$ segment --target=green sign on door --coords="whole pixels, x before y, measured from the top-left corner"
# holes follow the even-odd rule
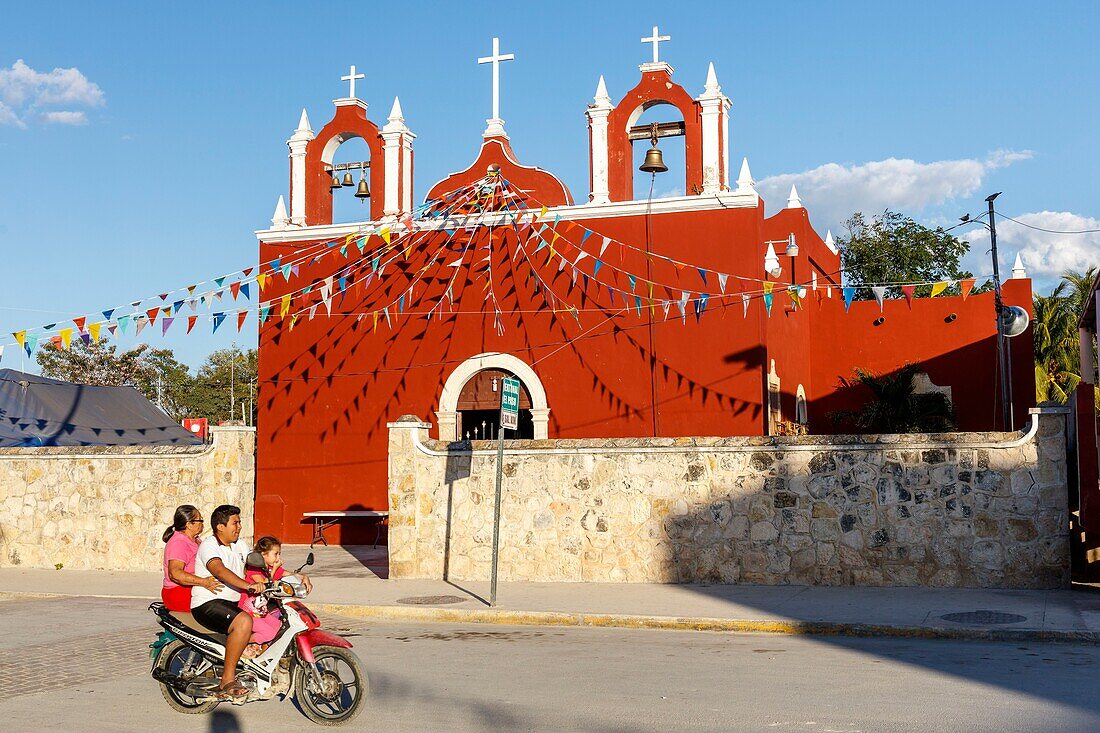
[[[503,384],[501,402],[500,425],[503,429],[517,430],[520,398],[520,380],[510,377],[504,377]]]

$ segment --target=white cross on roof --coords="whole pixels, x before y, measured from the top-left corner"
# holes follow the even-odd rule
[[[493,94],[492,117],[495,120],[499,120],[499,63],[505,61],[510,61],[515,59],[514,54],[500,54],[499,47],[499,38],[493,37],[493,55],[488,57],[479,57],[476,63],[481,64],[491,63],[493,68]]]
[[[354,99],[356,98],[355,89],[355,83],[357,79],[365,79],[365,74],[356,74],[356,69],[355,65],[351,65],[349,74],[341,77],[341,80],[345,81],[349,81],[350,87],[349,94],[349,98]]]
[[[659,63],[659,50],[658,43],[665,41],[670,41],[670,36],[661,36],[660,37],[657,24],[653,28],[653,35],[650,37],[645,37],[641,38],[641,42],[646,43],[652,43],[653,49],[653,59],[652,63],[656,64]]]

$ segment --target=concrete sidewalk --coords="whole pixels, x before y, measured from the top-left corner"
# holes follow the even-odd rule
[[[809,634],[832,634],[1034,641],[1039,640],[1100,643],[1100,590],[1082,586],[1071,590],[1033,591],[966,589],[813,587],[809,586],[689,585],[501,582],[496,608],[488,608],[489,583],[386,579],[385,548],[317,548],[317,564],[309,571],[316,587],[308,605],[318,612],[356,617],[429,622],[599,626]],[[1,568],[0,594],[34,594],[149,598],[159,597],[159,573]],[[301,562],[310,548],[286,547],[283,552],[292,568]]]

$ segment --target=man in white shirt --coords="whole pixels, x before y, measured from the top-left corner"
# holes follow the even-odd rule
[[[252,617],[239,608],[238,603],[242,592],[261,592],[265,586],[262,582],[248,583],[244,578],[246,557],[249,552],[249,546],[239,540],[241,529],[240,508],[230,505],[220,505],[212,512],[210,522],[214,534],[200,543],[196,556],[194,574],[200,578],[213,577],[222,583],[222,589],[215,593],[202,586],[195,586],[192,592],[191,611],[197,621],[213,631],[227,635],[224,667],[218,692],[220,697],[239,697],[247,694],[249,689],[236,681],[236,666],[250,638],[252,630]]]

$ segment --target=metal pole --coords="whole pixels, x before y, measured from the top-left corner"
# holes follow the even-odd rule
[[[490,599],[489,604],[492,608],[496,604],[499,549],[499,538],[502,495],[502,480],[503,446],[505,429],[501,428],[498,435],[495,487],[495,502],[493,532],[492,561]]]
[[[994,201],[1000,194],[999,192],[987,197],[991,246],[991,250],[995,296],[995,310],[997,329],[997,350],[1001,389],[1003,430],[1013,430],[1013,418],[1010,363],[1002,316],[1004,308],[1002,297],[996,235]]]

